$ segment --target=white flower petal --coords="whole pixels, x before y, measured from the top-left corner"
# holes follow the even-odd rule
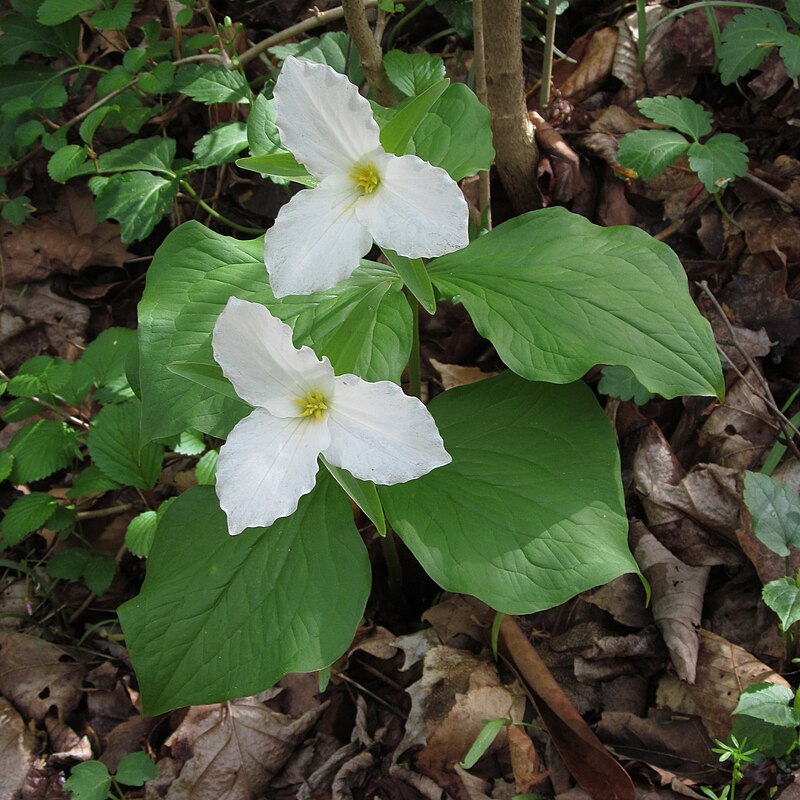
[[[330,434],[325,423],[307,418],[282,419],[272,416],[267,410],[257,409],[234,427],[220,451],[217,467],[216,490],[222,509],[226,512],[230,534],[237,534],[250,527],[270,526],[276,519],[291,515],[296,509],[300,498],[312,490],[315,484],[318,467],[317,455],[328,446]]]
[[[319,359],[309,347],[296,348],[292,341],[292,329],[275,317],[262,305],[231,297],[215,324],[212,339],[214,357],[240,397],[252,405],[265,408],[278,417],[297,417],[301,409],[294,400],[304,398],[308,392],[321,392],[323,396],[333,396],[333,368],[327,358]]]
[[[361,257],[369,251],[372,245],[372,237],[355,216],[355,204],[360,196],[353,180],[348,176],[333,175],[323,180],[315,189],[301,191],[282,207],[274,224],[267,232],[265,238],[265,261],[273,293],[277,298],[294,294],[306,294],[330,288],[349,276],[358,267]]]
[[[436,468],[450,463],[451,458],[444,448],[442,440],[432,416],[419,400],[404,394],[400,387],[388,381],[371,383],[349,374],[335,378],[335,393],[327,417],[331,438],[330,446],[322,453],[329,462],[347,470],[356,477],[384,485],[396,484],[417,478]]]
[[[283,146],[317,178],[323,178],[332,174],[349,174],[354,164],[365,154],[380,147],[379,132],[368,101],[359,94],[357,87],[344,76],[328,66],[288,57],[284,63],[274,90],[276,122]]]
[[[442,169],[433,166],[413,155],[395,156],[388,154],[376,164],[381,172],[381,184],[372,195],[363,198],[357,207],[357,216],[378,244],[411,258],[434,257],[466,247],[468,243],[468,206],[456,182]]]

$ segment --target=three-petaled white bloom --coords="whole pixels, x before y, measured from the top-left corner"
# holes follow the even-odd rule
[[[256,408],[233,428],[218,457],[216,490],[227,519],[230,534],[237,534],[249,527],[266,526],[295,512],[300,498],[312,490],[316,481],[319,455],[358,478],[385,485],[407,482],[451,461],[433,419],[421,401],[404,394],[400,387],[388,381],[368,382],[352,374],[336,376],[328,358],[319,359],[310,347],[294,347],[291,328],[258,304],[231,298],[215,324],[212,343],[215,358],[241,398]]]
[[[281,210],[265,238],[265,261],[274,295],[306,294],[333,287],[352,273],[374,242],[410,258],[434,257],[465,247],[468,243],[468,207],[457,185],[445,171],[412,155],[396,156],[384,151],[379,141],[379,129],[368,102],[347,78],[329,67],[288,57],[285,61],[274,90],[276,121],[283,145],[321,182],[313,189],[301,191]]]

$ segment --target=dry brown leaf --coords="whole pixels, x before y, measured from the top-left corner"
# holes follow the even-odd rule
[[[667,646],[672,661],[679,677],[694,684],[699,645],[698,632],[701,621],[704,595],[710,568],[685,565],[665,547],[639,521],[633,521],[631,535],[634,556],[650,585],[652,593],[652,613]]]
[[[644,628],[652,622],[652,615],[646,604],[646,598],[643,584],[635,574],[627,573],[617,578],[600,588],[582,595],[582,599],[606,611],[618,622],[631,628]]]
[[[579,102],[585,99],[595,92],[611,73],[617,47],[618,31],[614,28],[602,28],[593,32],[575,70],[568,77],[561,86],[557,86],[563,98],[575,102]]]
[[[78,704],[82,691],[81,687],[85,668],[63,649],[37,637],[11,632],[0,632],[0,692],[7,698],[27,717],[40,722],[54,706],[61,721],[65,720]]]
[[[494,612],[478,599],[465,595],[447,594],[443,600],[423,613],[421,618],[431,625],[442,643],[452,645],[454,637],[465,636],[479,643],[488,641]]]
[[[776,432],[765,402],[757,391],[760,386],[759,377],[751,370],[747,370],[744,379],[738,379],[728,391],[724,404],[716,407],[702,427],[699,440],[701,445],[707,447],[707,457],[722,466],[739,470],[748,469],[761,462],[768,448],[773,444]]]
[[[91,744],[87,736],[80,736],[68,725],[48,715],[44,720],[48,735],[50,746],[50,753],[48,757],[48,763],[62,765],[75,761],[84,761],[92,759],[93,755]]]
[[[509,726],[507,732],[509,750],[516,789],[516,793],[539,792],[544,791],[546,787],[548,772],[543,769],[542,761],[537,752],[533,742],[526,732],[517,726]]]
[[[657,693],[657,706],[679,713],[699,715],[710,738],[725,740],[730,730],[732,721],[732,712],[738,702],[742,690],[754,683],[765,681],[788,687],[789,683],[763,663],[742,648],[703,628],[698,635],[700,645],[697,663],[696,681],[694,685],[686,684],[674,676],[664,676],[660,682]]]
[[[0,696],[0,777],[0,798],[14,798],[22,787],[29,770],[35,758],[37,741],[13,706],[4,698]]]
[[[477,367],[468,367],[455,364],[449,364],[443,363],[434,358],[430,358],[429,361],[439,375],[444,389],[448,390],[459,386],[472,384],[494,376],[498,374],[497,372],[485,372]]]
[[[190,754],[166,795],[166,800],[220,800],[249,800],[265,789],[303,740],[320,715],[323,705],[295,720],[273,711],[251,697],[223,704],[191,708],[181,724],[166,742],[173,754],[184,753]]]
[[[0,583],[0,629],[14,630],[20,627],[28,614],[28,604],[30,600],[30,591],[27,579],[10,578]],[[0,449],[5,443],[0,442]]]

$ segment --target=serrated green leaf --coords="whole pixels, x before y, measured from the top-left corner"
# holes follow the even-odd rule
[[[152,94],[165,94],[171,90],[174,78],[176,68],[172,62],[165,61],[159,64],[151,71],[141,73],[139,77],[138,87],[143,91]]]
[[[794,624],[800,620],[800,589],[795,581],[787,576],[767,583],[762,589],[762,598],[765,604],[779,616],[781,623],[781,628],[785,632]]]
[[[98,220],[115,219],[120,223],[120,237],[123,243],[142,240],[147,238],[161,219],[170,212],[179,188],[178,179],[170,179],[144,171],[117,173],[99,184],[89,184],[97,196],[94,208]]]
[[[80,174],[84,174],[82,169],[87,160],[87,150],[85,146],[72,144],[63,146],[53,154],[48,162],[47,168],[50,178],[57,183],[65,183],[72,178]]]
[[[11,225],[18,226],[22,225],[30,213],[30,197],[23,195],[2,204],[1,211],[2,218]]]
[[[319,356],[328,355],[337,373],[355,373],[367,380],[398,380],[410,353],[411,310],[394,269],[365,261],[352,277],[332,289],[307,296],[286,297],[277,302],[269,292],[263,260],[263,239],[248,241],[221,236],[197,223],[188,223],[173,231],[162,244],[149,268],[147,285],[139,310],[140,376],[143,405],[143,431],[149,439],[167,438],[190,428],[221,437],[250,410],[245,404],[199,385],[195,386],[170,370],[170,364],[199,363],[215,368],[209,340],[215,322],[231,295],[267,305],[273,313],[293,327],[295,344],[312,346]]]
[[[59,505],[54,513],[47,521],[46,526],[49,530],[61,533],[61,538],[64,538],[64,531],[68,534],[74,525],[77,514],[76,509],[74,505]]]
[[[151,780],[158,776],[159,772],[159,768],[145,752],[136,752],[127,755],[120,761],[115,774],[115,778],[118,782],[128,786],[142,786],[146,781]]]
[[[352,44],[348,35],[343,32],[328,32],[319,37],[313,37],[298,43],[287,44],[275,46],[269,49],[270,53],[282,61],[290,55],[315,63],[326,64],[342,74],[346,74],[352,83],[359,85],[364,81],[364,74],[358,57],[354,57]]]
[[[524,378],[562,383],[576,380],[596,364],[627,366],[648,390],[668,398],[683,395],[724,395],[724,384],[711,328],[691,300],[683,267],[674,252],[639,229],[625,226],[602,228],[559,207],[526,214],[503,224],[460,251],[441,257],[428,264],[430,277],[441,296],[460,299],[469,312],[480,334],[492,341],[505,363]]]
[[[115,65],[108,72],[101,76],[97,84],[97,96],[101,98],[134,82],[136,78],[134,74],[125,69],[123,65]],[[115,101],[119,103],[119,96]]]
[[[141,46],[131,48],[124,54],[122,63],[126,70],[133,74],[138,73],[147,62],[148,58],[148,52],[146,47]]]
[[[89,382],[81,375],[76,365],[61,358],[46,356],[35,356],[24,363],[9,384],[9,392],[18,397],[36,397],[56,405],[62,401],[75,406],[80,405],[89,389]]]
[[[205,168],[231,162],[243,150],[248,147],[247,126],[242,122],[227,122],[216,127],[195,142],[193,150],[193,156],[198,166]]]
[[[501,376],[451,390],[437,397],[429,406],[452,462],[415,481],[378,489],[388,521],[432,578],[446,590],[474,595],[499,611],[512,614],[531,613],[558,605],[580,592],[638,569],[627,547],[627,523],[619,467],[619,457],[613,432],[590,390],[582,382],[564,386],[528,382],[509,372]]]
[[[105,556],[94,556],[87,562],[83,575],[83,580],[91,591],[95,594],[99,596],[103,595],[109,588],[116,573],[116,562],[113,557]]]
[[[246,130],[251,156],[267,155],[285,151],[281,144],[279,134],[275,122],[276,118],[273,99],[262,95],[256,97],[251,107]]]
[[[48,57],[74,53],[77,48],[80,28],[80,21],[76,19],[54,27],[43,26],[34,19],[21,15],[10,13],[4,16],[2,20],[3,37],[0,52],[0,65],[15,65],[23,55],[36,54]]]
[[[736,707],[732,713],[736,715],[745,715],[759,719],[777,727],[794,728],[800,726],[800,714],[790,705],[794,699],[794,693],[789,687],[773,683],[765,682],[748,686],[741,694]]]
[[[168,177],[174,177],[172,165],[175,156],[176,142],[172,138],[156,136],[137,140],[123,147],[106,152],[98,158],[96,171],[102,173],[113,173],[131,171],[144,171],[161,173]]]
[[[0,451],[0,482],[5,481],[10,476],[13,465],[13,455],[4,449],[3,451]]]
[[[649,180],[663,173],[667,167],[688,151],[690,144],[682,134],[673,131],[661,130],[640,130],[627,134],[620,140],[616,155],[617,162],[622,166],[635,171],[643,180]]]
[[[208,485],[213,486],[216,482],[216,467],[219,454],[219,450],[210,450],[201,457],[196,464],[195,473],[198,485]]]
[[[441,59],[433,57],[426,53],[416,53],[410,54],[395,49],[383,55],[383,64],[390,82],[397,89],[409,97],[419,95],[445,77],[445,68]]]
[[[109,106],[105,106],[95,110],[84,119],[79,128],[79,134],[81,139],[85,144],[90,145],[97,130],[107,116],[113,109]]]
[[[60,551],[49,558],[46,563],[46,571],[49,576],[57,579],[76,580],[82,576],[85,568],[91,558],[91,554],[83,547],[71,547]]]
[[[738,137],[732,134],[724,133],[713,136],[705,144],[693,143],[688,150],[689,166],[695,171],[709,193],[716,193],[722,190],[733,180],[746,174],[748,165],[747,147]]]
[[[637,405],[643,405],[654,397],[636,378],[630,370],[621,366],[609,366],[603,368],[601,378],[598,384],[598,392],[625,401],[633,399]]]
[[[369,590],[369,564],[364,545],[354,526],[350,504],[328,476],[321,472],[315,489],[300,500],[298,510],[290,518],[280,519],[268,529],[251,529],[240,536],[228,537],[226,520],[211,487],[197,487],[182,493],[163,516],[148,562],[147,576],[140,595],[119,608],[119,614],[140,684],[145,714],[150,715],[186,705],[216,702],[261,691],[287,673],[318,670],[334,662],[350,642],[363,613]],[[186,592],[186,586],[203,586],[203,592]]]
[[[717,53],[720,63],[720,77],[723,84],[730,84],[761,64],[774,47],[780,35],[786,33],[786,25],[780,14],[770,9],[749,9],[733,17],[721,33],[721,43]]]
[[[780,54],[790,78],[795,79],[800,75],[800,36],[796,34],[787,32],[778,36],[777,41],[780,50]]]
[[[147,557],[153,542],[158,524],[158,517],[155,511],[148,510],[134,517],[129,524],[125,536],[125,545],[134,556],[141,557]]]
[[[188,64],[180,67],[176,73],[174,86],[176,90],[199,102],[209,105],[217,103],[249,103],[249,88],[246,81],[239,72],[228,69],[221,65],[197,64]]]
[[[764,474],[744,471],[744,501],[752,517],[753,530],[757,538],[767,547],[781,557],[788,557],[790,553],[788,547],[800,547],[800,498],[795,490],[782,481]]]
[[[143,445],[139,433],[141,413],[138,399],[122,404],[105,406],[93,421],[87,440],[88,449],[94,462],[103,472],[114,480],[146,490],[152,489],[160,473],[164,447],[151,443]]]
[[[11,66],[0,66],[0,120],[11,121],[31,110],[59,108],[66,103],[67,94],[62,82],[62,76],[57,72],[39,64],[21,63]]]
[[[52,420],[40,420],[22,428],[16,433],[6,449],[15,457],[11,476],[13,482],[17,484],[26,483],[42,479],[67,466],[78,455],[76,432],[63,423]]]
[[[301,184],[307,187],[312,188],[318,184],[317,180],[309,175],[305,167],[298,163],[291,153],[285,152],[275,152],[270,154],[241,158],[235,162],[238,167],[259,173],[263,176],[290,180]]]
[[[88,761],[78,764],[72,768],[70,776],[64,784],[64,789],[71,793],[72,800],[107,800],[108,793],[111,785],[111,778],[105,765],[98,761]]]
[[[488,750],[502,728],[508,726],[512,720],[505,718],[495,718],[484,722],[484,727],[483,727],[459,765],[464,769],[471,769]]]
[[[94,13],[91,18],[91,25],[98,30],[125,30],[129,24],[132,16],[134,4],[134,0],[116,0],[114,6]]]
[[[674,96],[645,98],[637,102],[637,106],[640,112],[657,123],[673,128],[691,137],[696,141],[712,131],[712,115],[700,105],[688,98],[681,98]]]
[[[787,0],[785,8],[786,12],[795,24],[800,25],[800,0]]]
[[[67,491],[67,496],[73,499],[77,499],[119,488],[119,483],[113,480],[106,475],[95,465],[90,465],[75,477],[72,488]]]
[[[45,130],[44,125],[38,120],[29,120],[17,126],[14,132],[14,139],[18,147],[24,149],[30,146],[38,140]]]
[[[25,536],[41,528],[55,512],[58,505],[57,500],[48,494],[39,492],[34,492],[16,499],[8,509],[0,524],[0,528],[5,546],[12,547],[19,543]]]
[[[129,352],[137,347],[136,331],[131,329],[118,327],[112,327],[105,330],[88,345],[81,358],[79,363],[82,368],[88,371],[95,386],[105,386],[121,377],[125,377],[125,366]]]
[[[43,408],[39,404],[25,398],[18,398],[8,403],[1,417],[5,422],[19,422],[39,414]]]
[[[49,26],[59,25],[87,11],[95,11],[98,7],[96,0],[44,0],[38,9],[37,18],[39,23]]]
[[[190,429],[181,433],[178,442],[174,448],[175,452],[187,456],[192,456],[199,455],[205,451],[206,445],[203,434],[194,430]]]

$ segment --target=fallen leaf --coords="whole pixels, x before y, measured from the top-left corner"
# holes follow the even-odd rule
[[[617,578],[598,589],[585,593],[581,596],[585,601],[594,605],[609,613],[616,621],[628,627],[637,628],[642,628],[652,623],[652,612],[647,608],[645,592],[642,583],[636,575],[628,573]]]
[[[671,675],[663,676],[657,689],[657,705],[675,712],[700,716],[710,738],[725,740],[732,726],[732,713],[743,689],[754,683],[765,681],[789,687],[788,682],[744,649],[705,629],[699,632],[699,649],[695,684],[690,685]]]
[[[547,787],[548,772],[543,769],[542,762],[530,737],[519,726],[509,726],[507,731],[508,745],[515,785],[516,793],[538,792],[545,791]]]
[[[84,667],[63,649],[37,637],[11,632],[0,632],[0,692],[7,698],[27,717],[41,722],[54,706],[59,719],[64,721],[77,706],[81,696]]]
[[[21,789],[37,752],[37,739],[26,726],[23,720],[8,700],[0,696],[0,774],[2,778],[1,796],[5,798],[14,798]]]
[[[165,800],[185,800],[188,796],[195,800],[247,800],[264,791],[274,777],[279,772],[319,717],[323,706],[293,720],[268,708],[251,697],[217,705],[192,707],[180,725],[165,743],[174,754],[188,754],[178,777],[172,782]]]
[[[460,386],[472,384],[481,381],[498,374],[495,372],[485,372],[477,367],[468,367],[455,364],[446,364],[441,362],[434,358],[430,358],[429,361],[440,377],[443,388],[446,390]]]
[[[652,595],[652,614],[667,646],[673,664],[680,678],[694,684],[699,645],[698,634],[702,617],[703,599],[710,569],[703,566],[688,566],[678,559],[665,547],[639,521],[633,521],[631,528],[631,540],[634,557],[650,584]]]
[[[619,33],[616,28],[605,27],[594,31],[590,36],[589,40],[575,70],[568,76],[562,85],[557,86],[563,98],[575,102],[581,102],[595,92],[611,73],[615,58]]]

